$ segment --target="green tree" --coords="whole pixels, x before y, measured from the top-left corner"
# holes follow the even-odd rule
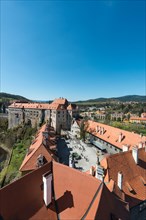
[[[141,115],[144,111],[144,109],[142,107],[139,111],[139,117],[141,117]]]
[[[8,119],[6,118],[0,118],[0,132],[4,132],[7,131],[8,125]]]
[[[88,127],[88,122],[86,120],[82,120],[80,127],[80,139],[84,139],[82,140],[85,141],[87,129]]]
[[[129,112],[130,110],[128,106],[126,106],[123,110],[124,115],[125,114]]]
[[[121,118],[119,116],[117,119],[118,122],[121,122]]]
[[[105,118],[105,123],[108,123],[106,124],[110,123],[111,118],[111,114],[110,113],[106,113]]]
[[[128,114],[127,117],[128,120],[130,120],[130,114]]]

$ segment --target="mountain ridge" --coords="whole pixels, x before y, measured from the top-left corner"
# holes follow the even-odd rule
[[[102,97],[93,99],[81,100],[70,102],[73,103],[78,103],[80,104],[88,102],[86,103],[98,102],[96,103],[101,102],[107,102],[118,101],[125,102],[129,101],[142,102],[146,102],[146,96],[138,95],[128,95],[124,96],[116,97],[106,98]],[[53,100],[31,100],[25,97],[18,95],[11,94],[3,92],[0,92],[0,99],[7,99],[8,101],[12,99],[19,100],[29,101],[30,103],[30,101],[35,102],[33,101],[38,102],[36,101],[41,102],[50,102]]]
[[[117,101],[125,102],[129,101],[142,102],[146,102],[146,96],[138,95],[128,95],[124,96],[116,97],[106,98],[102,97],[93,99],[83,100],[84,101],[80,100],[73,103],[78,103],[93,102],[102,102]]]
[[[0,101],[4,101],[2,100],[6,101],[10,101],[14,99],[15,100],[28,101],[32,101],[22,96],[8,93],[2,92],[0,92]]]

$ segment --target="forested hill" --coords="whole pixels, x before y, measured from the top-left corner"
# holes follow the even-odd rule
[[[81,101],[77,101],[74,103],[81,104],[91,103],[106,102],[110,102],[115,101],[119,102],[117,101],[124,102],[131,102],[129,101],[136,102],[146,102],[146,96],[134,95],[129,95],[120,97],[104,98],[100,98],[85,100],[83,101],[79,100]]]
[[[11,94],[7,93],[0,92],[0,102],[8,102],[12,100],[19,100],[26,101],[30,101],[30,100],[22,96],[18,95]]]
[[[104,102],[115,102],[113,101],[128,102],[130,101],[135,102],[146,102],[146,96],[134,95],[129,95],[125,96],[118,97],[106,98],[99,98],[86,100],[82,100],[74,102],[71,103],[84,104],[88,104]],[[18,100],[25,101],[29,101],[29,102],[33,100],[30,100],[22,96],[18,95],[11,94],[2,92],[0,92],[0,102],[8,102],[12,100]],[[43,101],[45,102],[50,102],[48,101]],[[38,101],[41,102],[42,102],[42,101]]]

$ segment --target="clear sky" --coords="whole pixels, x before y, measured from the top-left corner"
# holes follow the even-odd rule
[[[53,99],[59,97],[65,97],[71,100],[83,100],[91,98],[106,97],[116,97],[126,95],[145,95],[146,80],[145,75],[145,62],[146,57],[145,50],[145,25],[146,2],[141,0],[133,1],[135,0],[93,1],[74,0],[70,1],[64,0],[45,1],[29,0],[14,1],[1,0],[1,91],[24,96],[31,99],[46,100]]]

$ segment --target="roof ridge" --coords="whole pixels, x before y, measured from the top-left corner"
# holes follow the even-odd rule
[[[133,133],[131,132],[120,128],[114,127],[110,125],[105,124],[93,121],[94,120],[89,120],[86,122],[93,123],[94,123],[94,125],[98,124],[104,126],[115,129],[121,131],[125,132],[129,134]],[[138,133],[134,133],[136,135],[140,135]],[[145,136],[145,135],[144,134],[144,136]]]
[[[33,148],[35,149],[31,152],[32,154],[30,156],[27,161],[26,160],[24,164],[22,163],[19,169],[19,170],[23,168],[28,162],[32,157],[34,154],[43,144],[41,143],[37,148]],[[28,155],[26,153],[25,157]],[[32,153],[32,152],[33,152],[34,153]],[[26,158],[24,158],[24,159],[25,159]]]
[[[25,167],[24,166],[28,165],[27,164],[34,155],[39,149],[42,145],[43,148],[44,146],[42,143],[34,152],[29,159],[25,162],[21,168],[21,169]],[[46,151],[46,148],[45,149]]]
[[[103,186],[104,186],[103,182],[101,182],[100,185],[96,191],[94,195],[92,200],[89,205],[82,218],[84,220],[89,212],[95,200],[98,195],[98,192],[99,194],[100,190],[103,190]],[[99,202],[98,205],[99,207]]]
[[[43,143],[43,134],[42,134],[45,130],[46,124],[43,124],[45,125],[41,125],[43,126],[37,131],[38,135],[34,140],[39,141],[39,138],[41,138],[41,142],[40,143],[36,148],[34,146],[33,150],[34,149],[30,154],[31,154],[27,161],[26,160],[24,164],[23,165],[24,159],[23,161],[19,169],[19,170],[22,169],[23,166],[27,164],[27,162],[31,159],[29,158],[33,158],[32,157],[36,151],[40,148]],[[34,144],[31,144],[28,149],[32,147],[31,146]],[[24,158],[25,160],[25,158],[27,155],[27,153]]]
[[[100,180],[84,172],[82,172],[78,170],[68,166],[60,163],[56,161],[51,161],[54,163],[55,163],[60,166],[64,167],[66,169],[72,169],[73,172],[75,172],[79,173],[83,176],[85,176],[89,178],[90,179],[91,178],[95,181],[102,182]]]

